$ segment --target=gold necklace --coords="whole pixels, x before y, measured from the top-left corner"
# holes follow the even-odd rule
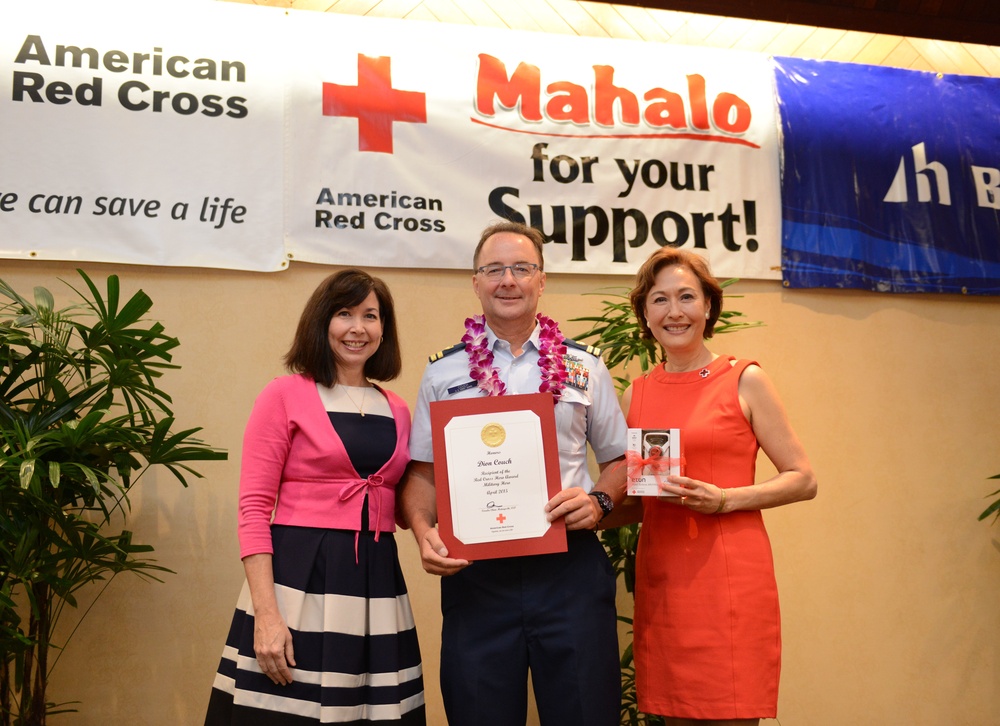
[[[707,370],[714,360],[714,359],[709,352],[709,361],[703,365],[695,365],[686,367],[678,370],[669,369],[669,361],[664,361],[663,366],[665,372],[672,373],[692,372],[697,370],[701,373],[702,377],[708,376]]]
[[[346,385],[342,385],[342,389],[354,406],[358,409],[361,416],[364,417],[365,415],[363,408],[366,398],[368,387],[365,387],[364,390],[361,404],[360,407],[350,394]]]

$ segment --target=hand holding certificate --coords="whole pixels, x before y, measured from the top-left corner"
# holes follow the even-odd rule
[[[549,523],[544,510],[545,503],[561,489],[552,395],[548,394],[522,395],[435,402],[430,405],[434,449],[439,531],[452,556],[471,560],[566,551],[565,524],[561,519]]]

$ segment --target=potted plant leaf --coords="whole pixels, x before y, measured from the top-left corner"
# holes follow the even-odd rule
[[[979,515],[978,520],[981,521],[992,515],[994,516],[994,522],[1000,520],[1000,490],[998,490],[987,496],[993,498],[993,502]],[[989,477],[989,479],[1000,479],[1000,474]]]
[[[127,571],[150,579],[167,570],[148,558],[152,547],[134,542],[126,524],[130,490],[149,467],[164,466],[186,487],[188,476],[200,476],[188,462],[222,460],[228,455],[194,438],[200,428],[177,430],[169,395],[159,387],[163,372],[174,367],[170,353],[180,342],[165,334],[162,324],[143,320],[153,303],[141,289],[122,304],[118,276],[108,276],[104,292],[80,269],[81,291],[68,284],[80,301],[57,310],[52,292],[37,286],[29,300],[0,279],[0,655],[0,723],[40,726],[48,715],[73,709],[50,703],[45,687],[65,642],[53,642],[60,621],[82,588]]]

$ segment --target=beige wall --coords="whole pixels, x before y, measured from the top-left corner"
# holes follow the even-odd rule
[[[1000,710],[1000,529],[975,521],[999,469],[1000,299],[785,290],[777,283],[745,281],[734,289],[745,296],[731,304],[768,326],[715,339],[713,350],[757,359],[774,377],[820,479],[818,500],[766,513],[775,553],[783,615],[784,655],[779,712],[783,726],[859,724],[989,724]],[[171,725],[200,723],[242,576],[235,535],[236,486],[243,424],[259,388],[281,371],[280,360],[306,297],[331,268],[300,263],[276,274],[86,264],[91,276],[121,275],[124,290],[145,289],[154,300],[153,316],[182,341],[174,360],[183,367],[164,379],[182,426],[204,426],[204,439],[230,451],[230,461],[202,466],[206,477],[184,490],[163,472],[150,474],[135,488],[130,525],[139,541],[154,544],[159,562],[177,572],[160,585],[122,576],[111,583],[78,632],[53,673],[52,701],[82,700],[81,713],[59,723]],[[392,387],[412,404],[427,354],[459,340],[463,316],[476,309],[467,272],[378,270],[397,296],[404,350],[404,374]],[[430,724],[444,724],[437,682],[440,620],[437,579],[422,572],[411,536],[397,534],[423,648]],[[598,311],[598,299],[581,294],[624,282],[622,278],[552,275],[542,300],[543,310],[562,321]],[[67,301],[60,278],[73,281],[75,264],[0,260],[0,276],[23,292],[41,283]],[[486,4],[455,2],[347,3],[357,13],[380,7],[439,8]],[[985,62],[998,57],[994,49],[964,49]],[[828,31],[817,31],[826,52],[836,44]],[[795,26],[774,26],[774,38],[788,38]],[[551,1],[545,7],[594,5]],[[582,331],[580,324],[564,324],[568,335]]]
[[[820,477],[819,499],[767,513],[782,600],[785,651],[779,710],[782,725],[992,723],[1000,705],[1000,608],[1000,531],[976,520],[991,485],[984,478],[1000,471],[996,406],[1000,398],[1000,305],[996,299],[785,290],[775,283],[745,281],[733,305],[768,326],[715,339],[713,350],[757,359],[775,379]],[[87,265],[91,275],[120,274],[125,290],[145,289],[154,299],[153,314],[182,342],[175,359],[183,368],[166,376],[181,425],[203,425],[205,440],[230,450],[231,461],[203,466],[206,478],[184,490],[163,473],[148,476],[135,490],[131,523],[139,540],[155,545],[160,562],[178,572],[159,585],[123,576],[114,581],[89,615],[55,671],[52,699],[84,701],[72,724],[193,724],[200,719],[242,576],[235,536],[236,485],[243,423],[258,389],[281,370],[280,361],[305,298],[330,269],[301,263],[280,274]],[[413,404],[426,354],[458,340],[463,316],[475,307],[467,273],[381,270],[398,301],[406,367],[393,388]],[[444,723],[437,686],[439,626],[437,579],[422,572],[410,534],[400,532],[399,542],[423,647],[431,723]],[[561,320],[597,311],[597,299],[580,295],[620,279],[552,275],[542,300],[544,310]],[[41,283],[65,296],[57,278],[72,279],[74,265],[3,260],[1,276],[22,291]],[[567,333],[580,332],[579,324],[566,324]]]

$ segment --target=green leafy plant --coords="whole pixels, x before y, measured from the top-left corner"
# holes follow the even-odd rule
[[[52,641],[67,605],[76,608],[78,591],[102,580],[105,586],[121,571],[157,581],[156,573],[170,572],[147,557],[153,547],[133,542],[131,532],[123,528],[129,509],[129,491],[151,466],[163,466],[186,487],[188,475],[201,477],[187,462],[227,459],[227,454],[192,437],[201,429],[176,430],[169,397],[157,384],[164,371],[178,367],[169,361],[178,340],[165,334],[161,323],[143,321],[153,302],[141,289],[121,305],[119,279],[110,275],[104,294],[81,269],[77,271],[87,287],[82,292],[66,283],[82,302],[57,310],[52,292],[37,286],[31,301],[0,280],[0,324],[0,645],[0,723],[33,726],[45,725],[47,716],[72,710],[68,704],[49,703],[46,692],[49,677],[72,632],[60,644]]]
[[[979,515],[978,520],[981,521],[994,514],[994,523],[1000,519],[1000,488],[998,490],[989,495],[988,498],[994,498],[994,501]],[[988,478],[990,479],[1000,479],[1000,474]]]
[[[641,330],[632,310],[628,295],[630,288],[604,288],[588,294],[603,296],[601,315],[575,318],[573,322],[591,322],[593,327],[578,337],[581,340],[590,342],[603,351],[603,357],[615,380],[620,393],[630,384],[628,369],[635,362],[643,374],[665,359],[665,353],[655,340],[641,338]],[[634,595],[636,553],[641,529],[641,524],[632,524],[613,529],[602,530],[600,536],[617,576],[622,578],[627,594]],[[621,657],[622,700],[621,723],[631,726],[657,726],[665,722],[661,717],[643,713],[638,709],[635,688],[635,673],[632,641],[628,640]],[[716,335],[761,326],[763,322],[745,320],[742,312],[724,309],[714,329]],[[620,614],[617,619],[631,627],[633,620]],[[720,283],[724,289],[735,283],[738,279],[730,279]],[[732,299],[740,296],[727,296]]]

